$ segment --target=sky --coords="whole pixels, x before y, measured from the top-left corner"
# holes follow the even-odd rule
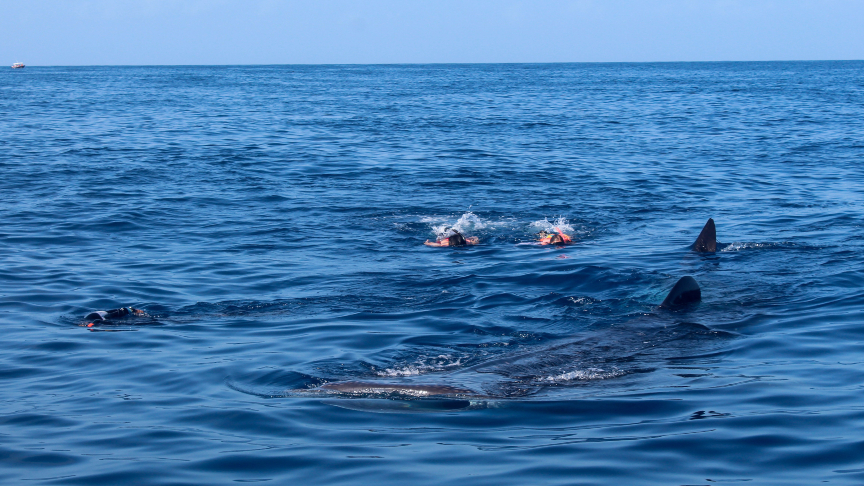
[[[0,0],[0,63],[24,62],[29,65],[166,65],[408,63],[583,62],[742,61],[765,60],[864,60],[864,0],[353,0]]]

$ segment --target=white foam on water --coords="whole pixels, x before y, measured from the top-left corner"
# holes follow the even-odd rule
[[[551,222],[547,217],[542,220],[535,221],[530,224],[531,228],[538,231],[546,231],[550,233],[555,233],[557,228],[566,234],[572,234],[576,230],[569,223],[565,217],[561,216]]]
[[[733,242],[720,249],[719,251],[724,252],[729,252],[745,250],[752,249],[757,249],[773,247],[779,246],[778,244],[774,243],[743,242]]]
[[[587,368],[589,369],[571,371],[556,375],[543,378],[543,381],[555,382],[557,383],[569,381],[601,380],[606,379],[613,378],[624,375],[626,372],[616,369],[608,371],[598,368]]]
[[[415,376],[432,372],[440,371],[459,366],[462,364],[462,358],[444,354],[432,357],[426,356],[420,356],[415,363],[394,367],[376,371],[376,375],[383,377],[396,377]]]
[[[438,238],[446,238],[453,234],[453,229],[466,236],[471,236],[478,231],[491,226],[489,222],[484,220],[472,212],[468,211],[462,215],[455,223],[450,224],[444,223],[445,224],[432,225],[432,230]],[[442,221],[440,219],[428,222],[432,223]]]

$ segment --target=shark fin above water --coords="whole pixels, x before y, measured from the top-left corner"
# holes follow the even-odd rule
[[[716,252],[716,230],[714,220],[710,217],[692,246],[693,251],[702,252],[709,252],[711,253]]]
[[[678,280],[660,306],[662,308],[672,308],[701,301],[701,290],[698,284],[694,278],[689,276],[685,276]],[[709,220],[711,225],[713,231],[713,221]]]

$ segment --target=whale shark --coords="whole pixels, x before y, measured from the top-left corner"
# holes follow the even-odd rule
[[[538,368],[553,369],[571,363],[576,355],[589,360],[609,360],[599,356],[595,349],[604,349],[608,353],[617,349],[624,355],[644,341],[643,332],[633,333],[624,328],[604,335],[588,336],[578,341],[567,339],[539,350],[493,359],[454,372],[450,378],[464,376],[468,373],[497,373],[526,382],[523,371]],[[499,398],[494,395],[479,392],[467,387],[443,384],[378,382],[374,381],[337,381],[324,384],[316,388],[289,390],[297,394],[336,394],[360,397],[378,396],[389,398]],[[701,301],[701,288],[692,276],[684,276],[677,281],[658,308],[666,310],[680,310]],[[701,330],[708,329],[696,324],[688,324]],[[512,396],[525,393],[515,393],[511,390],[505,394]]]

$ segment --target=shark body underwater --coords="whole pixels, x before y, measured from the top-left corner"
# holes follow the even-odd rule
[[[467,406],[470,399],[502,398],[498,396],[479,392],[467,387],[442,384],[398,383],[371,381],[334,381],[312,388],[288,390],[289,394],[304,395],[314,394],[368,398],[412,399],[419,398],[432,399],[425,408],[425,411],[456,409]],[[496,373],[519,378],[519,368],[524,369],[526,361],[533,364],[540,362],[545,364],[557,360],[562,362],[573,358],[573,346],[581,346],[577,351],[584,353],[586,349],[597,347],[622,350],[636,342],[626,334],[633,330],[621,329],[611,336],[587,338],[576,342],[571,339],[558,344],[545,347],[541,350],[495,359],[462,369],[453,374],[462,375],[467,372]],[[701,288],[692,276],[683,276],[677,281],[658,308],[670,310],[681,310],[701,301]],[[717,248],[716,231],[713,219],[709,219],[690,249],[700,253],[715,253]],[[406,403],[382,408],[381,400],[373,400],[377,405],[350,404],[347,402],[366,402],[370,400],[348,400],[333,404],[341,407],[383,411],[396,411],[400,408],[424,409],[423,405]],[[503,373],[496,369],[503,365],[509,366],[508,371]],[[698,324],[687,324],[691,326],[700,326],[703,331],[708,329]],[[619,343],[630,339],[626,344]],[[408,411],[420,411],[424,410],[403,410]]]

